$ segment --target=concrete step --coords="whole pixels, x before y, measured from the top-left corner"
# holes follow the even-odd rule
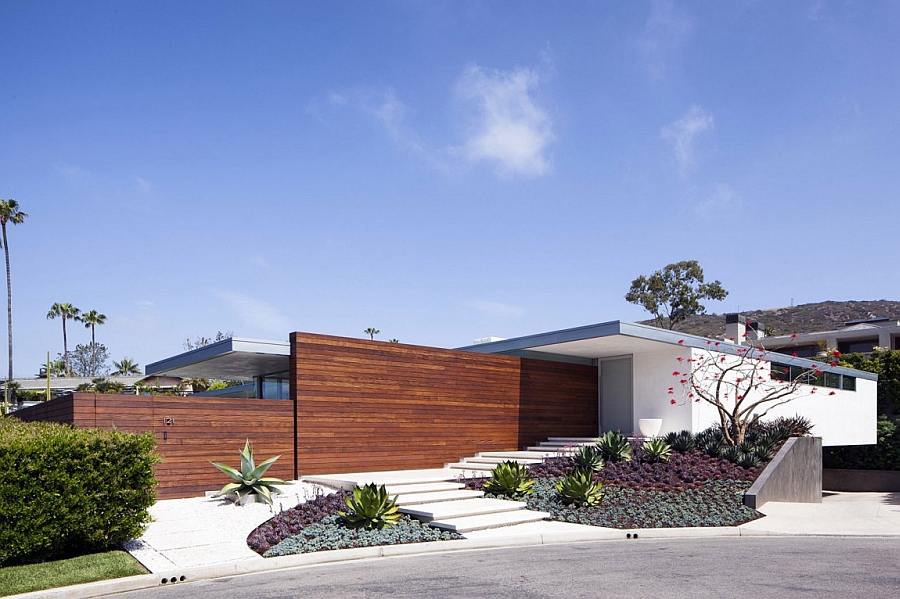
[[[450,519],[512,511],[517,511],[527,506],[526,502],[510,501],[498,499],[475,498],[413,505],[400,507],[400,512],[405,513],[424,522],[431,522],[435,520],[444,521]]]
[[[429,522],[430,526],[462,533],[538,521],[550,517],[550,513],[527,510],[523,510],[444,519]]]
[[[453,464],[448,464],[447,467],[455,472],[459,472],[461,470],[475,471],[489,474],[497,464],[477,463],[472,463],[460,462]]]
[[[454,482],[437,482],[433,483],[401,484],[392,484],[386,485],[386,489],[390,495],[400,495],[437,492],[458,490],[464,488],[465,484]]]
[[[401,494],[397,495],[398,505],[403,506],[423,504],[448,501],[453,501],[478,498],[483,497],[485,492],[481,491],[462,489],[448,491],[440,491],[425,493],[419,493]]]
[[[541,447],[550,449],[564,447],[574,447],[587,446],[596,444],[596,439],[589,441],[566,442],[560,441],[545,441],[538,443],[538,445],[532,447]]]
[[[430,469],[399,471],[389,471],[312,475],[306,475],[299,477],[303,481],[351,490],[355,486],[361,486],[373,482],[377,485],[401,485],[440,482],[454,482],[459,473],[445,468],[439,469]]]
[[[596,443],[598,437],[549,437],[548,440],[550,442],[560,442],[585,443]]]
[[[556,451],[524,451],[496,452],[487,452],[479,453],[477,457],[490,458],[498,458],[502,460],[509,459],[518,459],[535,460],[539,462],[544,458],[556,456]]]
[[[503,457],[481,456],[475,456],[477,457],[463,458],[461,461],[462,463],[497,464],[507,461],[513,461],[522,464],[535,464],[543,462],[541,458],[526,458],[505,456]]]
[[[546,447],[547,446],[530,446],[525,448],[525,451],[534,452],[540,451],[545,453],[549,453],[551,456],[555,454],[570,454],[575,452],[581,446],[576,447],[570,446]]]

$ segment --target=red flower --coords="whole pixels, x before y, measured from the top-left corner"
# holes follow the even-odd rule
[[[831,391],[829,394],[829,396],[832,396],[836,394],[836,392],[835,391]]]
[[[681,362],[685,359],[683,357],[679,356],[678,358],[677,356],[677,361]]]
[[[675,399],[674,398],[670,400],[670,404],[675,405],[677,403]]]
[[[790,355],[793,357],[798,357],[798,354],[795,352]]]
[[[840,351],[836,350],[835,349],[832,353],[833,356],[835,357],[839,357],[842,355]]]
[[[830,361],[830,366],[834,367],[838,366],[838,363],[834,361],[832,361],[831,363]]]
[[[672,376],[679,376],[681,374],[678,370],[672,372]]]
[[[793,339],[797,337],[798,335],[795,333],[794,332],[791,336],[791,339]]]

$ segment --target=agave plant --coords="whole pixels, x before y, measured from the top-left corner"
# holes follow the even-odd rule
[[[510,496],[527,495],[532,493],[534,481],[523,465],[511,460],[507,460],[494,467],[491,472],[491,479],[484,484],[484,489],[489,492]]]
[[[672,447],[662,439],[652,439],[645,442],[642,447],[645,461],[653,463],[658,462],[667,462],[671,455]]]
[[[592,472],[584,469],[576,468],[557,483],[556,488],[563,502],[567,504],[572,504],[594,506],[599,504],[603,496],[603,483],[594,480]]]
[[[597,440],[597,446],[604,461],[609,462],[630,461],[632,456],[632,452],[630,444],[627,438],[621,433],[614,431],[608,431]]]
[[[602,469],[603,465],[603,459],[599,448],[595,445],[581,447],[573,454],[572,458],[576,467],[577,468],[588,471],[598,471]]]
[[[345,502],[351,512],[337,512],[346,526],[353,528],[363,528],[369,530],[375,529],[390,528],[401,518],[396,497],[391,498],[383,485],[377,487],[373,482],[362,487],[356,486],[351,495],[346,497]]]
[[[256,466],[254,460],[253,451],[248,438],[244,448],[240,453],[241,459],[241,471],[226,465],[215,462],[210,463],[235,481],[227,484],[214,496],[218,497],[235,494],[239,500],[248,495],[257,495],[263,498],[266,503],[272,504],[272,494],[281,492],[276,486],[286,484],[282,479],[263,476],[280,456],[273,457]]]
[[[754,453],[743,453],[734,461],[737,465],[747,469],[761,466],[761,461],[759,457]]]

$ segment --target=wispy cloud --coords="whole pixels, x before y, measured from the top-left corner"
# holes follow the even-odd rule
[[[692,201],[692,207],[694,211],[698,216],[706,218],[713,217],[719,217],[726,213],[731,213],[741,206],[741,199],[737,192],[728,185],[720,183],[713,186],[712,190],[706,193],[701,195]]]
[[[714,119],[712,114],[697,105],[692,105],[685,115],[661,129],[661,138],[671,143],[680,168],[684,173],[694,165],[694,143],[697,136],[712,130],[714,126]]]
[[[511,304],[492,301],[475,301],[467,304],[467,306],[476,312],[483,315],[494,318],[520,318],[525,315],[526,311],[524,308]]]
[[[282,337],[290,331],[290,321],[283,313],[274,306],[261,299],[248,295],[224,291],[216,291],[214,295],[235,312],[242,324],[252,329],[268,334],[274,334]]]
[[[669,69],[669,63],[676,58],[694,31],[694,23],[692,19],[678,12],[674,4],[668,0],[656,0],[652,6],[651,12],[637,41],[637,48],[649,77],[655,80],[663,79]]]
[[[153,191],[154,187],[151,182],[139,176],[135,176],[135,182],[137,187],[139,191],[147,193]]]
[[[457,97],[468,107],[471,125],[467,138],[459,150],[469,162],[485,161],[495,164],[501,173],[540,176],[549,171],[550,163],[546,153],[554,138],[550,116],[540,104],[536,96],[541,81],[537,71],[521,67],[510,71],[487,69],[474,65],[465,69],[457,82],[456,89]]]
[[[385,130],[398,147],[421,158],[431,158],[431,152],[421,143],[413,130],[407,123],[408,108],[403,102],[399,100],[393,88],[388,87],[374,93],[367,94],[363,104],[364,110],[374,117],[381,123]]]

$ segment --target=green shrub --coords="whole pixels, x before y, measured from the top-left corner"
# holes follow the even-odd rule
[[[37,562],[86,554],[115,547],[141,534],[143,524],[148,521],[147,508],[155,502],[153,466],[157,462],[152,434],[136,434],[95,429],[80,429],[53,423],[26,423],[7,417],[0,419],[0,483],[0,566]]]
[[[582,469],[590,471],[598,471],[602,469],[603,465],[603,461],[600,450],[596,445],[582,446],[573,454],[572,458],[576,467]]]
[[[563,503],[568,504],[572,504],[594,506],[599,504],[603,496],[603,483],[594,480],[592,471],[577,468],[556,483],[556,489]]]
[[[682,430],[677,432],[673,431],[669,433],[663,438],[665,442],[671,446],[672,450],[682,453],[694,450],[696,447],[696,442],[693,434],[687,430]]]
[[[385,484],[377,487],[373,482],[362,487],[356,486],[351,495],[345,500],[350,512],[337,512],[345,525],[351,528],[362,528],[367,530],[380,529],[386,527],[390,528],[401,518],[396,497],[391,498],[386,490]]]
[[[609,431],[598,439],[597,445],[604,461],[609,462],[629,461],[632,456],[632,450],[628,439],[621,433],[614,431]]]
[[[651,463],[662,462],[667,462],[671,455],[672,447],[662,439],[652,439],[644,442],[642,447],[644,454],[644,460]]]
[[[828,468],[876,470],[900,470],[900,426],[883,416],[877,423],[877,445],[829,447],[823,449],[823,467]]]
[[[534,480],[527,471],[526,467],[512,460],[508,460],[501,463],[492,469],[491,475],[491,479],[484,484],[484,489],[489,492],[509,496],[516,496],[527,495],[531,493]]]

